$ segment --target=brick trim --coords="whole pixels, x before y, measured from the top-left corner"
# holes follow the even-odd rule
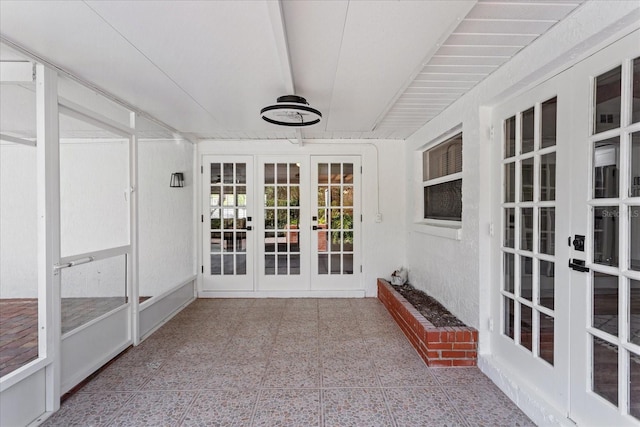
[[[428,366],[477,366],[477,349],[478,333],[476,329],[471,327],[436,327],[421,314],[384,279],[377,279],[378,299],[382,302],[410,342]]]

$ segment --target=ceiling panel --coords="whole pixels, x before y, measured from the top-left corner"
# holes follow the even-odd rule
[[[479,2],[467,16],[466,19],[494,19],[517,20],[550,20],[557,21],[564,17],[578,6],[580,2],[570,1],[566,2],[558,1],[541,2],[523,1],[512,1],[498,2],[489,0],[487,1]]]

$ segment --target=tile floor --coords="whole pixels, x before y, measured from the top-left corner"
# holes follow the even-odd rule
[[[63,403],[62,408],[45,422],[45,426],[144,426],[433,426],[526,426],[534,424],[476,368],[427,368],[380,302],[376,299],[203,299],[194,302],[139,346],[129,350]]]

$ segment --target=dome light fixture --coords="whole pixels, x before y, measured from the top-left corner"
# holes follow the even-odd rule
[[[310,107],[305,98],[295,95],[286,95],[277,98],[277,103],[263,108],[260,113],[263,120],[273,124],[291,127],[302,127],[314,125],[320,122],[322,115],[317,109]]]

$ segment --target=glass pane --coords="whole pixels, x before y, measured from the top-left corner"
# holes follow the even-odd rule
[[[345,231],[343,237],[343,251],[348,252],[352,252],[353,250],[353,232],[351,231]]]
[[[264,180],[265,184],[274,184],[275,182],[275,170],[274,172],[275,165],[273,164],[266,164],[264,165],[265,171],[264,170],[265,175]]]
[[[246,229],[246,221],[247,223],[246,214],[246,209],[241,208],[237,208],[236,211],[236,225],[237,229]]]
[[[353,210],[351,209],[344,209],[343,217],[343,221],[342,228],[346,230],[350,230],[353,229]]]
[[[220,164],[218,163],[212,163],[210,168],[211,170],[211,174],[210,178],[212,184],[216,184],[221,183],[221,171]]]
[[[557,98],[554,98],[543,103],[541,107],[541,148],[544,148],[556,145],[557,123]]]
[[[353,164],[351,163],[344,163],[343,166],[343,183],[353,183]]]
[[[594,198],[617,198],[619,194],[619,166],[620,148],[619,137],[618,137],[594,143],[594,180],[593,184],[594,190]]]
[[[236,249],[235,247],[236,252],[246,252],[247,234],[246,232],[237,232],[236,235]]]
[[[274,229],[275,227],[275,210],[273,209],[268,209],[266,210],[265,211],[265,229]]]
[[[331,209],[331,229],[335,230],[337,229],[341,229],[342,227],[342,220],[341,209]]]
[[[294,254],[290,255],[290,274],[293,275],[299,275],[300,273],[300,255],[298,254]]]
[[[462,209],[462,179],[424,187],[424,218],[433,219],[457,221],[461,221]]]
[[[504,253],[504,290],[511,293],[514,293],[515,285],[515,267],[514,254],[508,253]]]
[[[221,206],[221,187],[219,186],[213,186],[211,187],[210,198],[210,206],[214,207],[215,206]]]
[[[599,133],[611,129],[620,127],[621,97],[621,66],[599,76],[595,80],[595,92],[594,127],[594,133]]]
[[[237,186],[236,189],[236,206],[247,206],[246,188],[245,186]]]
[[[234,222],[235,217],[234,213],[235,209],[223,209],[223,228],[226,229],[233,229],[235,220]]]
[[[289,198],[289,206],[300,206],[300,187],[295,185],[289,187],[289,191],[290,195]]]
[[[288,174],[287,172],[288,166],[289,165],[281,163],[277,164],[277,183],[282,184],[286,184],[288,181]]]
[[[332,186],[331,189],[331,206],[341,206],[341,188],[338,186]]]
[[[275,255],[271,254],[272,255],[265,255],[265,275],[275,275]]]
[[[539,252],[544,254],[555,255],[555,208],[551,207],[547,208],[540,208],[539,211],[540,232],[539,241]]]
[[[211,260],[211,275],[221,275],[221,255],[214,255],[212,254],[210,258]]]
[[[511,202],[515,202],[515,163],[509,163],[504,166],[504,202],[507,203]]]
[[[327,252],[327,250],[328,232],[324,231],[319,231],[318,234],[318,252]]]
[[[514,301],[507,297],[503,297],[504,307],[503,332],[504,336],[505,335],[514,340],[514,324],[515,320],[514,315]]]
[[[510,118],[505,121],[505,141],[504,158],[514,157],[515,153],[516,133],[516,120],[515,116]]]
[[[286,233],[282,232],[278,232],[277,235],[277,252],[282,253],[286,253],[288,250],[288,244],[286,238]]]
[[[520,304],[521,312],[520,335],[520,344],[524,347],[531,351],[532,349],[532,335],[533,331],[532,326],[532,309],[526,305]]]
[[[339,252],[341,249],[341,244],[342,240],[341,236],[341,232],[332,232],[331,235],[331,251],[334,252]]]
[[[629,280],[629,314],[630,322],[628,334],[629,334],[629,341],[637,345],[640,345],[640,281],[634,280]]]
[[[632,133],[631,159],[630,190],[629,197],[640,197],[640,132]]]
[[[618,312],[618,277],[597,272],[593,272],[593,279],[592,308],[593,309],[592,326],[614,336],[618,336],[618,321],[619,317]]]
[[[534,158],[529,158],[521,161],[521,202],[533,201],[534,187]]]
[[[332,254],[330,255],[331,259],[331,274],[340,274],[341,272],[341,255],[339,254]]]
[[[353,186],[344,186],[343,189],[343,206],[348,207],[353,206]]]
[[[221,221],[221,210],[219,209],[211,209],[211,230],[220,229],[222,224]]]
[[[211,234],[211,248],[210,252],[213,253],[217,253],[221,252],[221,233],[219,232],[214,232],[212,233]]]
[[[62,325],[62,334],[68,332],[128,302],[126,294],[127,267],[126,262],[126,255],[122,255],[60,270],[62,301],[61,305]]]
[[[271,186],[266,186],[265,189],[265,201],[264,206],[271,207],[275,206],[275,187]]]
[[[521,149],[521,153],[525,153],[530,152],[534,150],[534,108],[532,107],[522,113],[522,134]]]
[[[344,254],[342,255],[343,261],[343,274],[353,274],[353,254]]]
[[[236,275],[246,275],[246,257],[248,257],[244,254],[237,254],[236,257]]]
[[[234,168],[234,164],[232,163],[224,163],[223,166],[223,181],[225,184],[230,183],[234,183],[234,174],[233,170]]]
[[[323,164],[318,164],[318,183],[321,184],[327,184],[328,182],[328,164],[327,164],[321,163]]]
[[[619,212],[617,206],[608,206],[604,207],[594,207],[594,252],[593,257],[595,263],[612,266],[618,266],[618,236],[619,220],[618,222]]]
[[[328,274],[328,255],[326,254],[318,254],[318,273],[321,274]]]
[[[630,247],[629,268],[632,270],[640,271],[640,206],[634,206],[629,208],[630,224]]]
[[[238,184],[246,184],[246,164],[244,163],[237,163],[236,166],[236,181],[234,181]]]
[[[592,368],[593,382],[593,391],[608,401],[617,406],[618,402],[618,350],[617,346],[608,343],[594,336],[592,338],[593,362]]]
[[[322,207],[327,206],[329,205],[328,188],[327,186],[319,186],[318,189],[318,207]]]
[[[629,414],[638,419],[640,419],[640,356],[633,353],[629,353],[630,361],[629,359],[630,374],[629,372],[630,380],[629,388],[630,390]],[[640,97],[639,93],[637,97]]]
[[[552,365],[554,365],[554,318],[541,313],[539,313],[539,356]]]
[[[265,235],[264,244],[265,248],[265,252],[270,253],[276,252],[275,251],[276,242],[275,233],[271,232],[266,232]]]
[[[278,186],[277,189],[277,206],[281,207],[286,206],[288,206],[289,201],[288,196],[288,190],[287,186]]]
[[[288,273],[288,255],[279,255],[281,254],[277,255],[278,263],[278,275],[287,275]]]
[[[530,301],[532,300],[532,288],[533,266],[533,262],[532,258],[526,257],[521,257],[520,274],[520,296]]]
[[[232,186],[224,186],[223,189],[223,197],[222,202],[223,206],[234,206],[234,187]]]
[[[520,249],[522,250],[533,251],[533,208],[521,208],[520,236]]]
[[[556,199],[556,153],[554,152],[540,156],[540,201],[551,201]]]
[[[554,263],[549,261],[539,260],[539,297],[538,301],[541,306],[554,310],[555,275],[554,268]]]
[[[429,180],[460,172],[462,171],[462,134],[458,134],[442,143],[423,152],[423,181]]]
[[[339,184],[341,181],[342,176],[341,175],[341,164],[337,163],[333,163],[332,165],[331,163],[331,183],[335,183]]]
[[[284,209],[278,209],[277,212],[277,228],[281,230],[286,228],[286,227],[288,223],[288,212],[286,208]]]
[[[233,252],[234,247],[233,236],[234,232],[224,232],[223,235],[224,239],[223,244],[223,252]]]
[[[300,168],[299,164],[295,163],[290,163],[289,166],[289,182],[292,184],[299,184],[300,182]]]
[[[503,243],[505,247],[514,248],[515,242],[515,208],[505,208],[504,211],[505,218],[504,219],[505,222],[504,239]]]
[[[632,91],[632,123],[636,123],[640,121],[640,57],[633,60]]]
[[[289,252],[300,252],[300,233],[298,232],[288,232],[287,235],[289,246]]]

